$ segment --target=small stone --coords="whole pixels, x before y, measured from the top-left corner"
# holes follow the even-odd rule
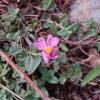
[[[88,19],[93,18],[95,22],[97,22],[100,26],[100,0],[76,0],[74,4],[72,6],[71,4],[71,8],[70,6],[71,10],[69,14],[69,16],[70,20],[75,22],[82,23],[86,22]]]

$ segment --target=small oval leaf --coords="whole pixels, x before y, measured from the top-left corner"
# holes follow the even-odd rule
[[[37,68],[39,65],[41,61],[41,57],[39,56],[34,57],[34,60],[32,56],[27,56],[26,61],[25,59],[25,63],[26,71],[27,71],[29,75],[33,73]]]

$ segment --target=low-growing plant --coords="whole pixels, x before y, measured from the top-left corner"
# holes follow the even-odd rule
[[[69,80],[72,84],[85,86],[88,83],[95,78],[100,75],[100,67],[93,68],[83,80],[82,81],[82,77],[84,77],[84,72],[83,67],[88,67],[92,68],[90,63],[88,64],[83,61],[88,58],[87,56],[91,55],[86,51],[89,51],[91,47],[92,48],[96,48],[99,53],[100,47],[100,42],[97,25],[92,23],[94,23],[94,21],[90,19],[87,23],[88,30],[86,31],[77,23],[73,23],[69,22],[68,17],[63,13],[59,16],[55,14],[53,15],[49,12],[53,12],[59,14],[59,10],[54,0],[42,0],[38,7],[34,6],[33,1],[32,3],[35,9],[34,9],[26,15],[22,12],[23,10],[19,7],[20,8],[16,7],[15,8],[10,5],[8,5],[8,13],[0,15],[0,22],[2,27],[3,27],[0,31],[0,51],[5,52],[8,58],[17,65],[18,65],[21,70],[28,75],[32,82],[36,84],[47,97],[51,96],[48,90],[46,85],[49,84],[59,84],[64,85]],[[13,100],[17,98],[21,100],[41,100],[41,96],[30,86],[26,82],[26,80],[22,77],[20,75],[16,70],[12,69],[12,68],[8,62],[5,62],[8,60],[4,59],[1,55],[0,62],[0,100]],[[37,19],[38,14],[36,13],[36,9],[43,13]],[[100,59],[100,56],[97,54],[98,59]],[[56,99],[52,97],[52,100]]]

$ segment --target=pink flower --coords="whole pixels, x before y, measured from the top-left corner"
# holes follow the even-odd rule
[[[52,59],[56,59],[58,57],[57,53],[58,49],[57,46],[59,42],[59,38],[55,37],[51,36],[53,35],[48,35],[47,40],[44,39],[46,38],[41,37],[37,39],[39,40],[35,41],[34,45],[37,49],[41,51],[41,54],[43,58],[45,63],[47,63]]]

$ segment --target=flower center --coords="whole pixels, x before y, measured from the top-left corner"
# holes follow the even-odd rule
[[[48,47],[43,50],[48,54],[49,54],[54,50],[50,47]]]

